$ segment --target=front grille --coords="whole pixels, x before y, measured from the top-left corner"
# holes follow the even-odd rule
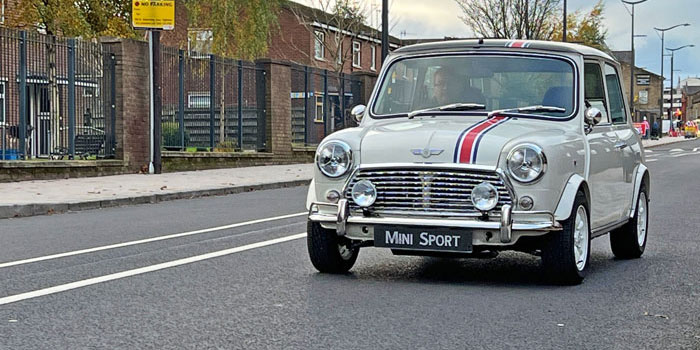
[[[351,210],[357,210],[362,209],[352,201],[351,189],[356,182],[362,180],[369,180],[376,186],[378,194],[377,199],[370,209],[379,214],[417,215],[436,216],[472,216],[481,214],[471,202],[471,191],[473,187],[482,182],[489,182],[497,188],[499,193],[499,203],[492,213],[499,216],[502,205],[513,203],[510,194],[504,182],[496,172],[465,169],[443,168],[421,168],[408,167],[404,168],[378,169],[361,169],[354,174],[343,194],[348,200]]]

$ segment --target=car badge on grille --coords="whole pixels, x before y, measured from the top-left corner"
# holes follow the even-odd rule
[[[412,154],[419,156],[421,156],[424,158],[430,158],[428,157],[439,155],[444,152],[444,149],[440,149],[430,148],[427,147],[423,149],[411,149]]]

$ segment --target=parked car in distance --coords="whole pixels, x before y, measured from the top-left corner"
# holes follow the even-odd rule
[[[311,262],[320,272],[344,273],[354,265],[360,250],[370,246],[390,250],[397,255],[422,255],[452,257],[496,256],[502,250],[517,250],[541,256],[543,268],[554,283],[579,284],[589,270],[591,239],[610,233],[610,243],[615,257],[626,259],[641,257],[647,244],[650,174],[644,163],[644,151],[639,134],[635,132],[621,87],[620,66],[612,57],[596,49],[580,45],[539,41],[467,40],[414,45],[395,50],[385,62],[368,106],[356,106],[352,112],[360,122],[358,127],[339,131],[326,137],[317,148],[315,174],[308,193],[308,250]]]

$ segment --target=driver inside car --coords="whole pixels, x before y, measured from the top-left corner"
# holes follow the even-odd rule
[[[472,103],[485,104],[485,97],[479,89],[469,86],[464,79],[463,81],[460,76],[451,72],[447,67],[441,67],[434,73],[433,80],[433,87],[434,97],[429,103],[429,107],[436,107],[456,103]]]

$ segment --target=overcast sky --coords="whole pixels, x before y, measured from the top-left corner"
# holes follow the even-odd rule
[[[674,81],[679,74],[682,78],[700,75],[700,0],[650,0],[635,7],[635,34],[648,36],[636,39],[636,65],[656,73],[660,71],[661,40],[652,27],[667,27],[680,23],[690,23],[691,27],[682,27],[666,32],[665,48],[673,48],[688,44],[694,44],[699,46],[676,51],[673,68],[681,71],[674,73]],[[432,38],[448,36],[459,37],[470,37],[471,33],[459,18],[461,11],[454,0],[391,0],[392,34],[400,38]],[[608,30],[608,45],[614,50],[630,50],[631,16],[620,0],[605,0],[605,26]],[[568,0],[569,12],[590,10],[596,2],[595,0]],[[664,63],[665,77],[670,78],[670,57]],[[381,5],[381,0],[365,0],[366,2]],[[297,0],[308,4],[311,0]]]

